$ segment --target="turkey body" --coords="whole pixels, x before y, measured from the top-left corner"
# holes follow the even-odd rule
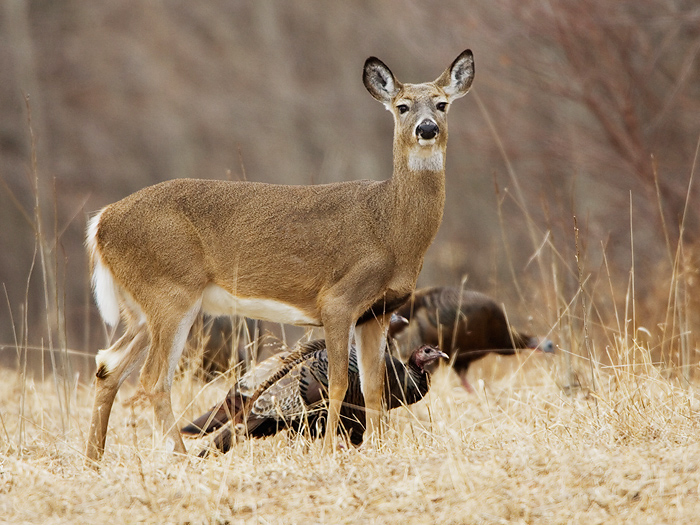
[[[306,431],[312,436],[324,434],[327,413],[328,357],[324,339],[298,344],[297,349],[272,356],[244,375],[229,392],[224,401],[182,429],[183,434],[194,435],[207,434],[223,426],[231,420],[232,424],[217,435],[213,444],[224,453],[231,448],[233,436],[231,426],[242,423],[249,437],[263,437],[273,435],[283,429]],[[386,371],[384,399],[388,410],[421,401],[430,388],[429,366],[440,358],[447,358],[447,354],[425,344],[411,354],[406,364],[389,354],[385,354]],[[364,398],[362,394],[356,349],[352,345],[349,359],[348,386],[341,410],[341,425],[353,444],[360,444],[365,427]]]
[[[394,313],[406,319],[408,323],[392,323],[389,330],[389,335],[398,342],[399,349],[414,347],[419,344],[425,344],[437,346],[448,354],[452,360],[454,369],[460,377],[463,386],[468,392],[473,392],[473,388],[467,380],[467,372],[471,363],[491,353],[509,356],[526,349],[536,349],[549,353],[554,353],[554,346],[551,341],[516,331],[509,326],[503,309],[490,297],[480,292],[452,287],[433,287],[417,290],[412,297]]]

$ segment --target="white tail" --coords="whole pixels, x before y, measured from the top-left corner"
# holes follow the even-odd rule
[[[354,328],[367,413],[367,429],[371,434],[379,429],[384,363],[382,349],[389,316],[413,291],[425,254],[441,223],[445,196],[444,166],[449,103],[468,92],[475,72],[472,53],[465,50],[435,82],[401,85],[384,63],[373,57],[365,62],[363,81],[371,95],[385,105],[395,118],[393,177],[384,181],[357,181],[315,186],[287,186],[258,183],[178,179],[148,187],[104,208],[88,225],[88,243],[96,300],[105,322],[116,324],[120,312],[126,330],[115,344],[98,354],[95,402],[87,447],[88,459],[97,460],[103,454],[110,412],[117,390],[128,373],[143,364],[141,380],[154,405],[155,413],[176,452],[186,452],[172,413],[170,392],[174,372],[193,320],[201,310],[213,315],[235,314],[278,322],[324,327],[329,359],[329,419],[324,446],[333,447],[341,403],[347,387],[348,351]]]
[[[114,327],[119,323],[120,317],[120,308],[117,288],[111,273],[107,267],[102,262],[97,246],[97,241],[96,237],[100,214],[97,214],[88,222],[86,244],[91,263],[92,271],[92,286],[96,302],[101,315],[104,321],[109,325]]]

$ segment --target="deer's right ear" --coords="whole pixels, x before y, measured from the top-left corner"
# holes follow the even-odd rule
[[[373,97],[389,108],[392,100],[399,90],[401,85],[395,78],[393,74],[390,70],[382,61],[375,57],[369,57],[365,63],[363,73],[363,81],[366,88]]]

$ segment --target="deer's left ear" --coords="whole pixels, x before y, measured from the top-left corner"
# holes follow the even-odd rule
[[[443,89],[448,97],[452,100],[459,98],[465,95],[469,90],[474,78],[474,61],[472,52],[469,50],[465,50],[456,58],[449,68],[448,67],[434,83]]]

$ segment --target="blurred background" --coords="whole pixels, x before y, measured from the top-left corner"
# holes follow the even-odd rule
[[[451,108],[447,167],[447,201],[440,233],[427,255],[418,286],[460,284],[486,292],[504,304],[513,324],[550,337],[570,352],[594,352],[603,359],[610,348],[625,342],[645,345],[669,365],[697,363],[693,328],[698,325],[699,208],[697,182],[692,180],[700,129],[700,6],[695,0],[586,0],[558,2],[527,0],[412,2],[245,2],[218,0],[187,2],[0,0],[0,341],[4,362],[16,360],[16,348],[38,347],[92,353],[105,344],[105,331],[92,301],[83,238],[88,215],[138,189],[166,179],[188,177],[310,184],[356,179],[385,179],[391,175],[392,119],[361,85],[362,64],[369,55],[379,56],[403,82],[434,80],[464,48],[473,49],[477,71],[472,92]]]

